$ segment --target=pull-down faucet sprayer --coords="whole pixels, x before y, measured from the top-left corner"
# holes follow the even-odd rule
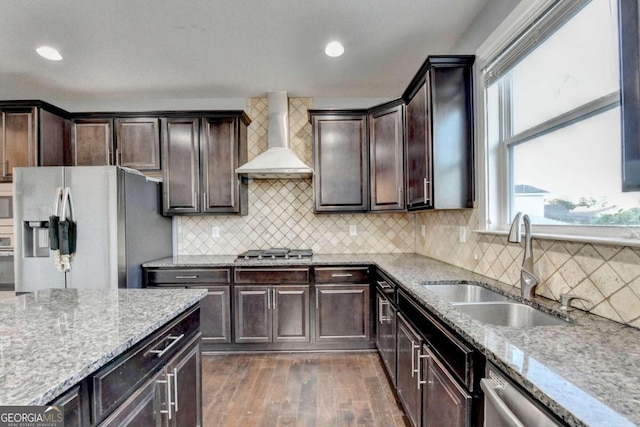
[[[522,297],[532,299],[535,295],[535,289],[539,283],[539,279],[534,273],[534,261],[532,249],[531,223],[528,215],[518,211],[512,222],[510,231],[508,237],[508,241],[512,243],[522,243],[522,238],[521,221],[524,222],[525,234],[524,256],[521,271],[521,277],[520,284]]]

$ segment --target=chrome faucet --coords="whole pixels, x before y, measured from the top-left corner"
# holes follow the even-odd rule
[[[534,262],[532,248],[531,223],[528,215],[518,211],[512,222],[510,231],[508,237],[508,241],[512,243],[522,243],[521,219],[524,223],[525,233],[525,241],[523,263],[522,262],[520,284],[522,297],[532,299],[535,295],[535,289],[539,283],[539,279],[534,273]]]

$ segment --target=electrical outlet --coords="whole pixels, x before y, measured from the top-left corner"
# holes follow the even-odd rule
[[[465,243],[467,242],[466,231],[466,227],[462,226],[460,226],[459,229],[459,242],[461,243]]]
[[[426,225],[423,224],[421,227],[421,234],[424,238],[426,235]]]
[[[357,234],[357,225],[350,225],[349,228],[349,235],[352,236],[356,236]]]
[[[220,238],[220,227],[218,226],[212,226],[211,231],[211,236],[214,238]]]

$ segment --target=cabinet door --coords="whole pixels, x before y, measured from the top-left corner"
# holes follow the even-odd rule
[[[234,337],[236,343],[257,343],[272,342],[272,337],[271,286],[234,286]]]
[[[199,196],[200,183],[199,178],[199,120],[192,118],[171,118],[162,120],[163,140],[163,157],[165,161],[165,166],[163,170],[163,214],[168,215],[182,213],[196,213],[200,211]]]
[[[62,411],[64,418],[64,423],[65,427],[81,427],[88,424],[90,419],[90,408],[89,410],[90,401],[87,389],[87,383],[84,381],[72,388],[49,404],[49,406],[56,406]]]
[[[202,212],[233,213],[239,213],[238,176],[234,171],[238,166],[238,139],[236,133],[236,119],[212,119],[204,118],[202,122],[202,136],[200,145],[202,162]]]
[[[377,329],[376,342],[379,353],[389,376],[393,384],[396,385],[396,318],[395,309],[391,304],[387,297],[377,292]]]
[[[170,425],[178,427],[187,426],[202,426],[202,420],[201,371],[200,346],[200,337],[195,337],[191,342],[184,347],[168,364],[166,370],[170,383],[172,414],[170,418]]]
[[[72,142],[72,164],[76,166],[103,166],[113,164],[113,123],[111,119],[85,119],[81,120],[76,120],[73,125]]]
[[[230,326],[230,286],[209,286],[205,287],[195,286],[192,288],[206,288],[208,292],[207,296],[201,300],[200,304],[201,308],[200,313],[200,328],[202,335],[202,341],[205,343],[231,343]]]
[[[71,127],[71,121],[41,108],[39,110],[39,133],[40,137],[39,146],[39,159],[38,166],[66,166],[71,164],[70,153]]]
[[[471,417],[471,397],[455,380],[447,371],[434,354],[430,352],[424,345],[421,367],[425,380],[424,384],[422,410],[422,427],[438,427],[446,425],[453,427],[464,427],[470,425]]]
[[[370,308],[369,285],[360,285],[356,284],[350,285],[316,285],[316,301],[315,332],[316,342],[367,341],[370,339]]]
[[[143,171],[147,171],[160,170],[160,150],[158,120],[157,118],[121,118],[115,120],[116,128],[116,164],[127,167]]]
[[[416,333],[402,316],[398,314],[397,319],[397,382],[396,384],[398,396],[413,427],[420,426],[421,414],[421,390],[418,383],[418,371],[422,341],[418,334]]]
[[[274,342],[310,342],[309,314],[309,285],[305,286],[273,286],[273,323],[274,329],[273,334]]]
[[[354,115],[352,116],[313,116],[314,154],[314,165],[315,175],[313,181],[315,210],[319,212],[329,212],[344,211],[359,212],[367,211],[368,205],[368,163],[366,142],[367,138],[366,115]]]
[[[139,426],[157,426],[164,425],[163,420],[168,416],[160,412],[166,408],[166,398],[168,390],[166,380],[161,379],[165,376],[163,370],[154,376],[136,391],[104,421],[99,425],[102,427],[130,426],[134,427]],[[65,427],[67,424],[65,417]]]
[[[369,139],[371,196],[370,207],[371,211],[388,210],[403,210],[405,205],[404,200],[404,169],[403,106],[399,105],[382,111],[372,113],[369,118]]]
[[[406,132],[407,138],[406,142],[407,172],[407,209],[413,209],[426,208],[431,206],[431,167],[430,126],[428,96],[428,81],[418,91],[408,103],[406,109]]]
[[[35,119],[34,109],[28,109],[12,109],[2,110],[1,130],[2,146],[0,152],[0,161],[2,177],[11,179],[13,167],[37,166]]]

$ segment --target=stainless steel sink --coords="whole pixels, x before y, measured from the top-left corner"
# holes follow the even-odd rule
[[[570,323],[562,319],[546,313],[527,305],[513,302],[487,302],[483,303],[463,303],[453,304],[456,309],[483,323],[502,326],[517,327],[554,326],[569,325]]]
[[[509,301],[509,298],[501,294],[488,289],[481,286],[468,284],[452,284],[450,285],[425,285],[424,287],[446,301],[453,303],[491,302],[500,301]]]

